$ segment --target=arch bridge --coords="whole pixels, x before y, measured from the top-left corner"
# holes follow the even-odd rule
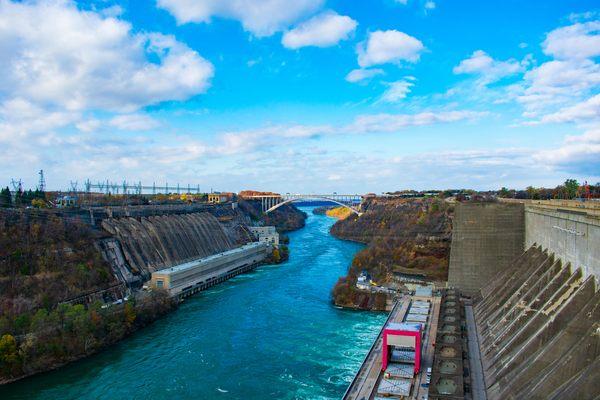
[[[261,201],[261,205],[263,213],[269,213],[284,205],[299,201],[307,201],[314,200],[331,202],[350,209],[352,212],[358,215],[362,214],[361,207],[363,196],[358,194],[339,194],[335,193],[331,194],[288,194],[282,195],[276,194],[248,196],[248,198]]]

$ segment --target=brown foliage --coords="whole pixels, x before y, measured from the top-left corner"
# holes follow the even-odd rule
[[[360,217],[353,215],[339,221],[332,227],[331,232],[335,237],[366,243],[367,247],[356,254],[343,285],[338,284],[334,290],[334,299],[338,304],[348,300],[353,289],[357,277],[362,270],[367,270],[374,281],[380,284],[391,281],[396,273],[420,273],[437,280],[447,279],[451,232],[452,206],[439,199],[398,199],[370,198],[364,203],[365,213]]]
[[[103,288],[115,282],[109,266],[102,258],[94,245],[97,233],[84,223],[60,218],[54,215],[38,212],[29,213],[25,210],[0,212],[0,306],[1,314],[20,314],[26,311],[41,307],[50,307],[57,303],[84,293]]]

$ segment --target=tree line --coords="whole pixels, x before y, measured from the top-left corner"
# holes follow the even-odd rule
[[[18,190],[13,193],[10,190],[8,186],[0,190],[0,207],[6,208],[31,206],[41,208],[46,206],[46,193],[38,189],[34,191],[30,189],[26,191],[22,190]]]
[[[600,198],[600,181],[593,186],[585,182],[581,185],[576,179],[567,179],[564,183],[553,188],[549,188],[528,186],[525,190],[521,190],[509,189],[503,186],[498,192],[498,196],[504,198],[528,199],[539,200],[562,199],[575,199],[580,198],[584,199],[595,198]]]

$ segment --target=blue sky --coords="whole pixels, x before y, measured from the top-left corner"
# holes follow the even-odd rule
[[[285,192],[381,192],[386,190],[471,187],[478,189],[557,185],[569,177],[596,182],[600,180],[600,8],[597,1],[470,1],[372,0],[368,1],[282,0],[34,1],[19,2],[0,0],[0,68],[6,72],[0,79],[0,184],[7,185],[11,178],[23,178],[26,187],[35,185],[37,171],[44,168],[50,188],[67,188],[69,181],[100,180],[193,184],[208,190],[258,189]]]

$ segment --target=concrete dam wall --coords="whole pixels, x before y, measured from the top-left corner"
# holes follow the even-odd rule
[[[101,243],[105,255],[116,270],[119,277],[131,284],[150,279],[151,273],[157,270],[185,262],[191,259],[204,257],[232,249],[235,245],[235,241],[225,230],[216,218],[208,213],[201,212],[186,214],[153,216],[137,218],[128,217],[124,218],[108,218],[102,221],[102,227],[114,237]]]
[[[465,293],[474,294],[498,272],[508,268],[512,261],[522,253],[525,237],[524,208],[523,204],[486,203],[457,203],[452,231],[448,285],[452,287],[458,287]]]
[[[457,203],[453,227],[448,284],[452,287],[456,287],[468,294],[473,294],[499,272],[503,271],[524,250],[534,245],[538,245],[554,254],[565,262],[581,269],[585,277],[593,275],[600,280],[600,204],[591,202],[567,201],[538,201],[504,199],[499,203]]]
[[[560,259],[581,269],[585,277],[593,275],[600,280],[600,204],[588,203],[584,205],[579,202],[564,201],[559,203],[538,201],[525,204],[525,248],[536,244],[550,250]]]
[[[511,267],[497,274],[481,291],[481,300],[473,307],[479,338],[479,344],[488,400],[505,399],[597,399],[600,395],[600,295],[594,275],[585,277],[582,269],[563,262],[556,255],[543,250],[539,247],[532,247],[514,261]]]

